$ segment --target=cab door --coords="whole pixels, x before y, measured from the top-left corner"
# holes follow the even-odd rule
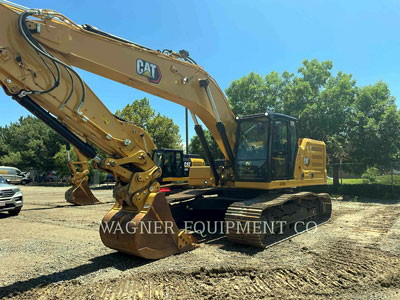
[[[176,172],[176,176],[174,177],[184,177],[184,167],[183,152],[177,150],[175,158]]]
[[[163,172],[163,178],[174,177],[175,171],[175,153],[171,151],[166,151],[164,154],[164,159],[162,168]]]
[[[271,176],[272,180],[285,180],[294,178],[294,166],[296,158],[297,150],[297,132],[296,123],[294,120],[283,118],[278,118],[273,121],[271,137],[271,166],[272,164],[271,172]]]
[[[235,161],[235,177],[236,181],[249,182],[265,182],[269,181],[269,142],[270,122],[266,115],[244,118],[238,123],[237,140],[235,147],[236,158]]]
[[[166,150],[164,156],[163,168],[164,178],[170,177],[174,178],[179,177],[183,177],[183,155],[182,151],[172,150]]]
[[[275,119],[273,121],[271,139],[271,165],[272,180],[288,179],[288,172],[289,152],[288,121],[281,119]]]

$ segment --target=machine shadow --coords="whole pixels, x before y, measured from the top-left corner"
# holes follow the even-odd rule
[[[23,211],[31,211],[44,210],[55,209],[64,208],[68,208],[87,207],[95,207],[105,205],[116,202],[113,200],[111,201],[107,201],[98,203],[91,205],[83,205],[67,204],[44,207],[32,208],[23,208]]]
[[[229,241],[224,234],[219,234],[207,235],[206,237],[202,237],[196,234],[192,234],[199,240],[200,244],[204,244],[213,245],[218,247],[222,250],[226,250],[225,251],[238,253],[249,255],[255,255],[265,250],[265,248],[257,248],[257,247],[240,244]]]
[[[11,296],[14,296],[32,289],[39,286],[42,287],[55,283],[63,281],[75,279],[81,276],[89,274],[107,268],[112,267],[122,271],[141,266],[152,262],[152,260],[148,260],[136,257],[126,254],[118,252],[115,252],[91,259],[91,263],[85,264],[77,267],[46,275],[41,276],[23,281],[16,282],[7,286],[1,287],[0,292],[0,299]]]
[[[23,208],[23,211],[28,211],[45,210],[61,208],[72,207],[76,205],[68,204],[64,204],[66,205],[58,205],[45,207],[31,208]]]
[[[0,219],[4,219],[12,217],[8,212],[0,212]]]

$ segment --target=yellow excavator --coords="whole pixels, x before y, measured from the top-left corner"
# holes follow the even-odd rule
[[[161,169],[161,176],[157,180],[161,183],[160,191],[165,193],[167,195],[183,191],[189,187],[188,183],[190,167],[205,166],[205,161],[199,155],[193,154],[184,154],[182,149],[155,149],[152,154],[152,159]]]
[[[94,167],[112,174],[116,180],[114,191],[115,204],[101,221],[100,234],[103,244],[113,249],[149,259],[156,259],[193,249],[198,241],[185,226],[188,222],[221,222],[229,240],[258,247],[266,247],[300,232],[297,224],[311,222],[321,224],[329,220],[331,213],[331,201],[329,195],[306,192],[292,192],[292,188],[325,184],[327,180],[325,144],[321,141],[298,137],[297,123],[295,118],[282,114],[267,112],[246,116],[234,116],[224,94],[213,78],[189,56],[187,51],[156,51],[102,31],[90,25],[79,25],[60,13],[47,9],[31,9],[0,0],[0,83],[6,93],[57,132],[86,158],[91,160]],[[166,197],[160,190],[160,184],[157,180],[162,174],[161,168],[151,159],[156,148],[150,136],[143,129],[114,116],[84,82],[73,66],[176,103],[189,109],[209,164],[190,167],[189,184],[195,188]],[[217,166],[208,147],[199,119],[208,128],[225,157],[225,164]],[[285,224],[278,230],[257,230],[262,225],[274,223]],[[108,157],[99,158],[92,144],[101,149]],[[148,228],[155,223],[153,230]]]

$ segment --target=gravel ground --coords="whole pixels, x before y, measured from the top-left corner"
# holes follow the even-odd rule
[[[98,227],[103,216],[113,205],[111,190],[98,190],[93,192],[104,204],[82,207],[72,206],[64,201],[65,188],[22,186],[26,204],[18,217],[11,217],[0,212],[0,299],[346,299],[400,299],[400,205],[333,201],[333,216],[330,222],[318,228],[317,232],[300,235],[273,247],[263,250],[233,244],[223,238],[209,241],[193,251],[155,261],[149,261],[116,252],[103,246],[99,238]]]

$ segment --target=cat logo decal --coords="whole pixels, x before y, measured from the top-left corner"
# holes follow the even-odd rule
[[[156,84],[158,84],[160,81],[162,77],[161,71],[157,65],[146,61],[141,59],[137,59],[136,68],[137,74],[138,74],[147,78],[149,82]]]

